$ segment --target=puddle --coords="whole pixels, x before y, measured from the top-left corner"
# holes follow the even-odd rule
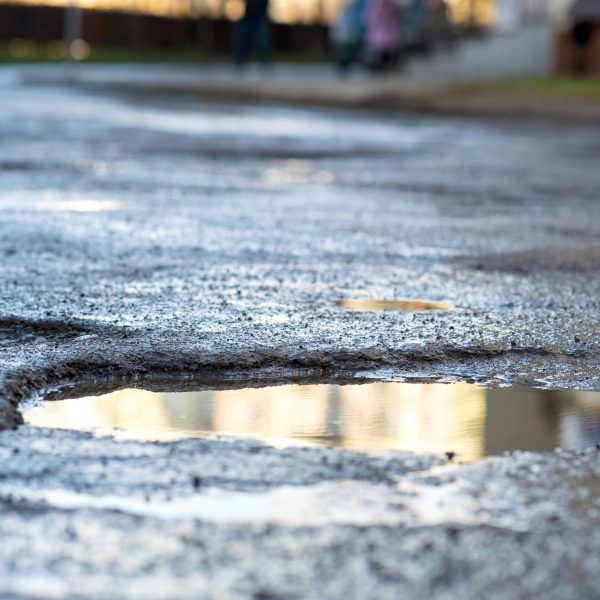
[[[442,453],[453,452],[460,461],[470,461],[512,450],[553,450],[557,447],[580,449],[600,442],[600,393],[506,388],[489,389],[469,384],[434,384],[374,383],[361,385],[293,385],[252,389],[167,393],[159,393],[136,389],[121,390],[107,395],[50,401],[25,412],[25,421],[34,426],[92,431],[125,439],[153,441],[224,434],[255,437],[277,446],[300,444],[328,445],[361,450],[393,450]]]
[[[344,300],[335,302],[337,305],[348,310],[357,311],[399,310],[400,311],[420,312],[433,311],[449,311],[455,309],[450,303],[416,300]]]

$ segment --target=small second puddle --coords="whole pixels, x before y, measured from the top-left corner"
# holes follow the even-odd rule
[[[387,310],[414,312],[445,311],[452,311],[455,307],[449,303],[443,302],[427,301],[411,299],[412,300],[392,300],[370,299],[368,300],[340,300],[335,303],[340,307],[352,311],[365,312]]]
[[[215,433],[257,437],[275,445],[308,444],[328,445],[361,450],[396,450],[439,453],[452,452],[462,461],[470,461],[512,450],[551,450],[555,448],[580,449],[600,442],[600,393],[509,388],[487,388],[466,384],[430,384],[374,383],[359,385],[294,385],[249,389],[171,393],[158,393],[137,389],[126,389],[104,395],[46,402],[25,412],[25,421],[34,426],[92,431],[125,439],[148,440],[171,440],[192,437],[203,437]]]

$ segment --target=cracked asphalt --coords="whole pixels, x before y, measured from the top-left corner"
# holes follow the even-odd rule
[[[63,394],[128,386],[241,387],[297,381],[434,380],[600,390],[599,308],[600,304],[599,127],[530,120],[485,120],[263,105],[215,104],[182,95],[88,91],[75,87],[20,83],[18,71],[5,69],[0,74],[0,426],[0,598],[484,598],[600,598],[600,505],[597,499],[600,452],[517,453],[468,466],[448,465],[445,458],[394,454],[371,456],[331,449],[275,449],[256,442],[222,439],[153,444],[100,439],[81,433],[20,426],[19,404],[51,387]],[[351,312],[335,303],[347,299],[418,299],[451,303],[454,310],[434,313]]]

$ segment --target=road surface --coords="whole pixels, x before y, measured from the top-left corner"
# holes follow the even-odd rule
[[[0,425],[9,429],[19,422],[18,404],[46,388],[77,383],[78,389],[105,391],[137,381],[150,387],[185,376],[186,386],[238,387],[294,381],[324,382],[390,379],[459,381],[600,390],[599,307],[600,303],[599,136],[594,126],[503,120],[483,120],[207,102],[180,95],[127,93],[19,83],[17,71],[0,74],[0,149]],[[599,453],[518,454],[468,466],[445,466],[446,458],[403,455],[373,457],[336,450],[275,449],[253,442],[192,440],[162,445],[127,442],[23,426],[0,434],[0,596],[8,598],[437,598],[594,597],[600,587],[600,507],[597,502]],[[339,300],[412,299],[449,303],[453,309],[440,312],[348,311]]]

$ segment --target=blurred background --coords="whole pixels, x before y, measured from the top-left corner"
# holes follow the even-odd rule
[[[230,60],[236,24],[244,14],[245,0],[0,0],[0,60],[4,62],[48,62],[65,60],[107,62],[159,62],[218,63]],[[397,0],[401,60],[396,61],[401,66],[415,57],[431,62],[450,55],[477,78],[478,70],[483,75],[502,76],[551,73],[600,75],[600,0]],[[366,35],[358,22],[352,32],[352,14],[363,15],[370,0],[271,0],[269,8],[269,34],[274,62],[336,63],[341,67],[369,65],[365,57]],[[443,60],[439,68],[450,68]]]

